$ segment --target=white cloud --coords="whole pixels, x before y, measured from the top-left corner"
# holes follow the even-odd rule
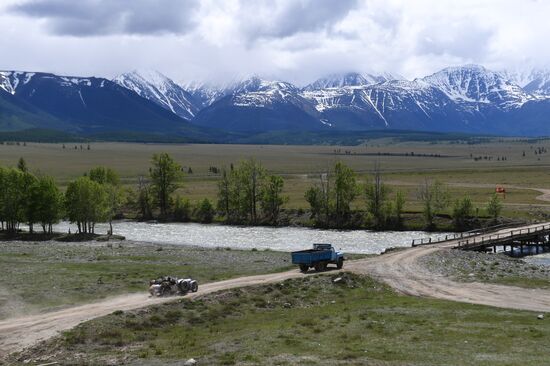
[[[155,68],[178,80],[211,79],[233,79],[235,75],[258,74],[303,83],[327,73],[346,71],[378,72],[389,71],[411,77],[422,76],[449,65],[477,63],[496,69],[523,66],[549,66],[550,50],[546,46],[546,38],[550,31],[550,23],[545,19],[550,12],[550,1],[518,0],[464,0],[459,2],[450,0],[350,0],[342,1],[320,0],[223,0],[133,1],[129,3],[118,0],[7,0],[0,9],[0,47],[2,54],[0,69],[25,69],[72,74],[111,76],[136,68]]]

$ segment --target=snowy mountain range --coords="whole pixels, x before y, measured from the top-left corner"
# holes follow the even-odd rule
[[[506,135],[550,135],[550,72],[545,70],[533,70],[529,72],[505,71],[492,71],[476,64],[446,68],[426,77],[409,80],[393,74],[374,75],[352,72],[327,76],[302,87],[283,81],[263,79],[257,76],[219,86],[199,83],[178,83],[156,71],[135,71],[120,75],[113,79],[69,77],[50,74],[6,71],[0,73],[0,130],[16,130],[35,126],[70,129],[81,131],[116,130],[135,130],[159,133],[192,133],[206,136],[214,130],[243,134],[255,134],[273,131],[357,131],[373,129],[390,129],[501,134]]]
[[[10,71],[0,71],[0,131],[14,131],[32,128],[51,129],[80,134],[110,133],[137,133],[141,132],[154,133],[179,133],[195,137],[202,136],[204,130],[189,123],[167,109],[112,81],[103,78],[63,76],[45,73]]]

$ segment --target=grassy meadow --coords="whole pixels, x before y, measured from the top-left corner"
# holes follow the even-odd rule
[[[538,320],[535,313],[399,295],[387,287],[369,278],[336,272],[329,275],[304,277],[280,283],[219,292],[191,301],[185,299],[130,312],[117,311],[106,317],[87,322],[55,338],[25,351],[11,360],[15,363],[30,359],[43,363],[56,362],[62,365],[87,364],[176,365],[192,357],[204,365],[474,365],[545,365],[548,361],[546,341],[550,335],[550,323]]]
[[[550,205],[535,198],[542,193],[528,188],[550,187],[550,155],[546,151],[550,146],[550,140],[520,140],[495,138],[483,143],[476,143],[403,141],[387,138],[369,141],[359,146],[306,146],[258,145],[168,144],[120,143],[92,143],[88,144],[72,143],[59,144],[35,143],[0,145],[0,165],[15,166],[20,157],[24,158],[33,171],[42,172],[54,176],[62,186],[96,165],[104,165],[115,169],[127,186],[135,186],[139,176],[147,176],[151,157],[154,153],[167,152],[187,171],[190,167],[193,174],[186,174],[184,185],[179,192],[194,202],[205,197],[216,199],[218,175],[209,172],[210,167],[227,168],[243,159],[254,158],[259,161],[271,172],[285,176],[285,193],[290,199],[286,204],[286,208],[308,208],[303,192],[316,181],[318,174],[337,161],[342,161],[357,171],[360,183],[367,180],[376,161],[380,163],[385,182],[389,184],[394,192],[401,189],[407,196],[406,210],[417,211],[421,209],[417,197],[418,186],[428,179],[437,179],[447,184],[453,199],[468,195],[478,207],[483,207],[497,184],[507,187],[504,210],[506,216],[531,217],[545,210]],[[361,195],[355,202],[356,207],[364,207],[364,199]]]
[[[71,243],[49,242],[0,242],[0,272],[10,281],[0,285],[0,319],[94,301],[110,296],[132,292],[145,292],[150,279],[166,275],[181,276],[185,274],[203,283],[247,275],[268,273],[291,268],[289,254],[272,251],[246,251],[146,244],[124,241],[106,244],[97,242]]]

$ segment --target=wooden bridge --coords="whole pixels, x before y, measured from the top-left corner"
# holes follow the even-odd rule
[[[425,245],[456,241],[455,249],[495,253],[500,252],[506,252],[513,256],[521,256],[533,254],[538,254],[550,251],[550,224],[546,223],[538,226],[512,228],[502,229],[506,226],[498,226],[480,230],[463,233],[456,233],[435,239],[428,238],[413,240],[412,246]]]
[[[545,252],[550,251],[550,223],[538,226],[525,228],[512,229],[506,232],[476,236],[459,240],[455,248],[465,250],[491,252],[495,253],[498,251],[508,252],[508,248],[511,255],[517,255],[521,256],[531,254],[539,254]]]

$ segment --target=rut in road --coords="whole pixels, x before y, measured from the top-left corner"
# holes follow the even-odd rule
[[[437,274],[432,273],[420,264],[419,258],[439,250],[445,250],[456,245],[456,240],[442,243],[406,249],[375,257],[348,262],[345,267],[346,271],[369,275],[388,284],[397,291],[407,295],[428,297],[514,309],[546,312],[550,312],[550,290],[532,289],[482,283],[459,283]],[[19,350],[56,335],[60,331],[69,329],[82,322],[109,314],[116,310],[129,310],[174,300],[174,298],[150,298],[145,294],[131,294],[112,298],[102,301],[47,313],[0,321],[0,359],[10,353]],[[201,285],[197,293],[186,295],[190,298],[222,290],[282,281],[305,276],[297,270],[287,272],[238,278]],[[501,234],[508,233],[513,229],[504,229],[497,232]],[[538,224],[522,227],[526,228],[542,225]],[[521,229],[517,227],[512,230]]]

